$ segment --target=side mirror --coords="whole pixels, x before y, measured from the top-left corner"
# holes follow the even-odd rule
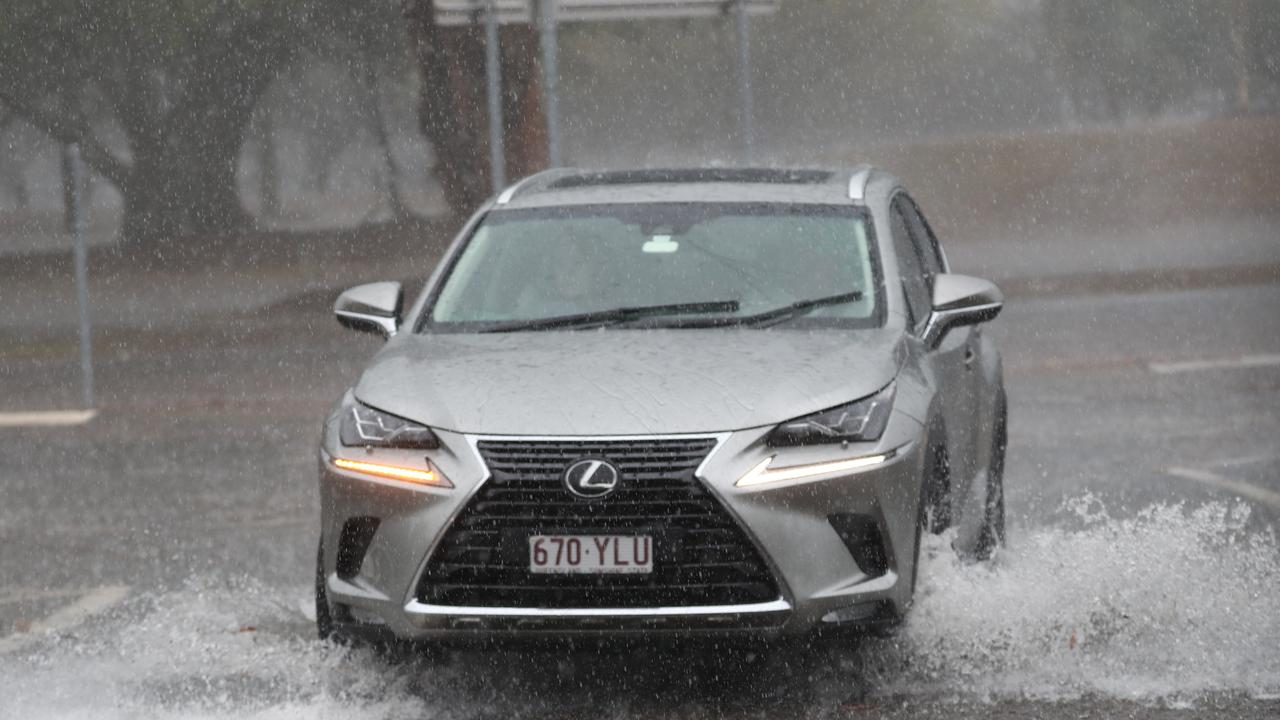
[[[394,336],[398,332],[403,306],[403,290],[400,282],[379,282],[356,286],[345,291],[338,297],[334,305],[334,311],[338,321],[343,326],[357,331],[378,334],[386,338]]]
[[[1003,295],[993,283],[983,279],[957,274],[942,274],[935,276],[934,281],[931,313],[921,339],[929,349],[936,348],[951,328],[977,324],[991,320],[999,314],[1003,306]]]

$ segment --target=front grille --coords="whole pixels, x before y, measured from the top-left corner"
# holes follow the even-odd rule
[[[716,443],[712,438],[609,441],[480,441],[478,447],[491,475],[450,528],[433,555],[417,589],[420,601],[437,605],[537,608],[619,608],[737,604],[772,601],[781,594],[758,552],[718,500],[696,478],[694,472]],[[654,537],[654,570],[648,575],[536,575],[529,572],[528,537],[534,534],[648,534]],[[582,458],[605,458],[619,469],[619,489],[601,500],[585,500],[569,494],[561,480],[564,469]]]

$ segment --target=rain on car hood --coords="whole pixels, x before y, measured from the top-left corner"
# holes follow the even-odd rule
[[[445,430],[479,434],[526,435],[612,435],[719,432],[773,424],[872,394],[893,380],[897,370],[900,334],[883,330],[809,330],[773,329],[592,330],[478,334],[406,334],[396,337],[375,358],[354,389],[357,399],[376,408]]]

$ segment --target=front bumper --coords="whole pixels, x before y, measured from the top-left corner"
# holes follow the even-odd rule
[[[631,634],[683,632],[769,632],[784,625],[792,606],[785,600],[780,598],[772,602],[721,606],[690,606],[639,608],[509,608],[440,606],[411,601],[403,609],[415,626],[425,631],[454,631],[509,634],[535,633],[584,634]]]
[[[774,449],[764,446],[765,428],[721,434],[695,475],[738,523],[762,555],[781,593],[772,601],[725,605],[627,608],[466,607],[425,603],[416,593],[430,557],[444,534],[490,475],[476,447],[479,437],[438,431],[443,447],[430,453],[430,463],[455,485],[448,489],[375,479],[333,467],[333,455],[411,466],[424,463],[421,451],[365,451],[340,446],[334,428],[327,428],[320,477],[324,546],[322,561],[329,600],[341,621],[408,639],[529,636],[746,635],[765,638],[882,620],[905,612],[911,598],[920,501],[922,457],[919,422],[897,412],[879,443]],[[874,466],[808,480],[740,488],[735,482],[766,458],[776,454],[775,465],[806,465],[880,453],[893,456]],[[341,574],[337,539],[351,518],[377,518],[377,527],[353,574],[349,557]],[[885,560],[882,567],[870,569],[833,518],[857,517],[873,526]]]

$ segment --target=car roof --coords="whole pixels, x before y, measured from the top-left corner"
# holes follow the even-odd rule
[[[873,168],[864,165],[845,170],[806,168],[678,168],[597,171],[574,169],[554,169],[534,175],[506,189],[494,202],[498,208],[534,208],[570,205],[669,202],[773,202],[809,204],[860,204]]]

